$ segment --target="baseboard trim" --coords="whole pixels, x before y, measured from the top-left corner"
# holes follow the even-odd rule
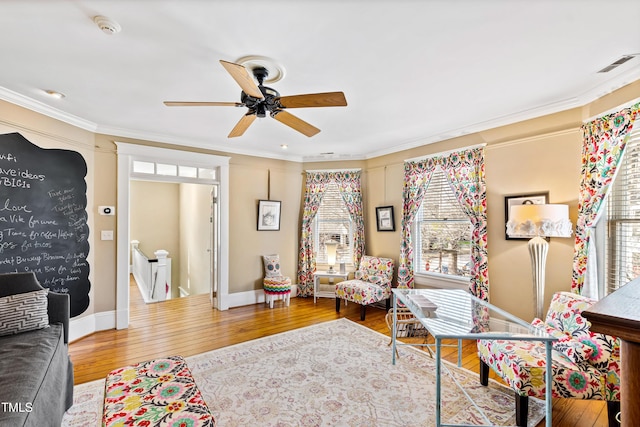
[[[98,331],[112,329],[116,328],[116,316],[115,311],[110,311],[106,312],[100,312],[77,319],[71,319],[70,322],[69,341],[72,342]]]

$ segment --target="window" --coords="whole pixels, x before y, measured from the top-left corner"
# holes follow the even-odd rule
[[[133,160],[132,177],[146,179],[146,175],[151,175],[171,177],[177,177],[181,180],[175,182],[192,182],[199,183],[205,181],[205,182],[216,181],[217,175],[217,169],[213,168],[206,168],[182,164],[174,164],[155,162],[137,160]]]
[[[432,176],[421,205],[416,215],[413,234],[414,248],[414,271],[418,274],[439,274],[462,278],[471,276],[471,243],[472,227],[469,219],[462,209],[442,170],[437,167]]]
[[[603,227],[606,234],[604,241],[604,272],[599,283],[603,284],[599,290],[599,294],[603,296],[614,291],[640,275],[640,130],[635,130],[630,134],[623,158],[612,186],[607,197],[605,214],[598,224],[598,227]],[[596,237],[596,246],[599,241]]]
[[[343,200],[336,182],[330,182],[328,185],[317,213],[313,221],[313,227],[314,247],[316,254],[316,262],[320,264],[324,264],[328,263],[327,254],[326,242],[331,241],[338,243],[337,248],[336,263],[344,262],[348,265],[353,264],[353,223],[351,219],[347,208]]]

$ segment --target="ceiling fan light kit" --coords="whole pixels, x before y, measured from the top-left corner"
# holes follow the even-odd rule
[[[249,108],[247,112],[234,127],[227,137],[231,138],[241,136],[253,122],[256,117],[266,117],[267,111],[271,117],[308,137],[316,135],[321,130],[284,110],[288,108],[307,108],[314,107],[347,106],[346,98],[342,92],[319,93],[289,96],[281,96],[277,90],[263,85],[264,82],[273,82],[284,78],[284,68],[276,66],[265,57],[246,57],[239,60],[243,63],[236,63],[220,60],[221,64],[242,89],[240,103],[228,102],[193,102],[165,101],[164,104],[168,106],[236,106]],[[276,69],[278,75],[270,80],[268,79],[272,69]],[[250,65],[253,77],[248,72],[247,65]],[[254,83],[254,78],[259,84]]]

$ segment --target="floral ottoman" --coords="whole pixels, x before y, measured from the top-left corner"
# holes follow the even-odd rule
[[[103,420],[103,427],[127,426],[208,427],[215,427],[215,422],[198,388],[184,359],[180,356],[172,356],[167,358],[157,359],[117,369],[109,373],[106,378]]]

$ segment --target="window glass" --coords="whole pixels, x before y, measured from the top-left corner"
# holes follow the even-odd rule
[[[417,273],[428,274],[435,273],[461,277],[471,277],[471,223],[458,202],[442,170],[436,169],[427,188],[423,201],[416,216],[414,227],[415,256],[414,269]]]
[[[157,163],[157,175],[177,176],[177,166],[175,165]]]
[[[314,244],[316,255],[316,262],[320,264],[325,264],[328,262],[326,242],[337,242],[336,257],[336,264],[343,262],[347,264],[352,264],[353,256],[353,224],[346,206],[339,191],[337,183],[331,181],[327,188],[313,223],[314,235]]]
[[[216,174],[214,169],[203,168],[199,168],[198,170],[198,174],[199,178],[204,179],[216,180]]]
[[[640,275],[640,130],[631,134],[613,184],[607,197],[606,221],[605,276],[606,287],[602,290],[605,295],[612,292]]]
[[[155,163],[151,162],[138,161],[134,161],[133,164],[133,172],[137,173],[154,174],[155,174]]]
[[[193,178],[197,178],[197,168],[188,166],[179,166],[178,168],[178,172],[179,176],[184,177]]]

